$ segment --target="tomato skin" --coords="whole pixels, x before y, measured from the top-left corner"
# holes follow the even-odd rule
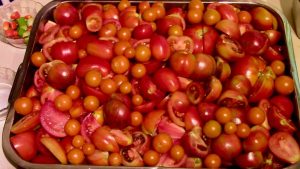
[[[289,97],[282,95],[279,95],[275,96],[270,99],[270,103],[273,105],[277,106],[281,111],[284,116],[288,119],[290,119],[292,114],[294,111],[294,106],[292,101]]]
[[[70,65],[68,65],[65,63],[57,63],[51,67],[48,73],[46,80],[51,86],[57,89],[64,89],[71,85],[75,82],[76,78],[75,76],[75,72]]]
[[[156,133],[157,126],[159,122],[160,122],[162,117],[165,112],[164,110],[155,110],[150,112],[145,116],[145,117],[142,124],[142,128],[144,132],[151,135],[155,135]]]
[[[204,163],[206,167],[211,168],[219,168],[221,165],[221,158],[216,154],[210,154],[206,156],[204,160]]]
[[[94,56],[98,57],[102,59],[109,60],[113,58],[113,43],[111,41],[103,40],[96,40],[98,41],[94,41],[87,44],[87,50],[86,48],[87,53],[93,56]],[[99,52],[100,51],[102,52]]]
[[[30,113],[33,109],[33,104],[31,99],[27,97],[21,97],[17,99],[14,103],[14,108],[16,111],[18,113],[22,115],[26,115]]]
[[[120,166],[122,162],[122,156],[118,153],[111,153],[109,156],[108,160],[109,164],[109,165],[114,166]]]
[[[79,17],[77,9],[71,4],[69,3],[64,3],[59,5],[55,8],[54,13],[53,12],[55,22],[61,25],[72,25],[77,21],[79,20]]]
[[[34,52],[31,56],[31,61],[34,66],[39,67],[43,64],[46,63],[47,59],[46,58],[43,54],[42,52]]]
[[[168,152],[171,148],[173,144],[173,141],[169,134],[164,133],[160,133],[156,135],[153,140],[152,145],[157,152],[160,153],[164,153]]]
[[[171,51],[169,45],[167,41],[163,36],[159,35],[153,35],[150,40],[150,47],[152,55],[155,59],[164,61],[168,59],[170,56]]]
[[[91,138],[92,141],[99,150],[104,151],[115,152],[119,152],[119,147],[114,137],[109,131],[109,130],[104,127],[99,127],[92,133]]]
[[[179,81],[176,75],[171,69],[167,68],[162,68],[155,72],[154,76],[154,80],[157,85],[158,86],[163,90],[169,92],[174,92],[179,89],[180,86]]]
[[[94,150],[96,151],[92,154],[87,156],[87,159],[91,164],[96,165],[103,166],[107,166],[109,161],[108,160],[109,156],[109,152],[100,151],[98,150]]]
[[[248,137],[244,140],[242,144],[243,144],[243,149],[247,152],[253,152],[257,151],[264,152],[266,149],[268,145],[268,137],[261,131],[251,131]]]
[[[157,20],[156,22],[157,26],[157,32],[162,35],[163,35],[167,34],[170,27],[174,25],[177,25],[182,26],[182,24],[180,18],[181,16],[178,14],[174,14],[176,15],[169,15]]]
[[[195,54],[199,53],[212,54],[215,48],[215,45],[217,40],[219,36],[217,31],[213,28],[209,26],[203,25],[200,24],[199,26],[198,24],[190,28],[185,29],[184,34],[184,35],[188,36],[193,39],[194,44],[194,48],[193,53]],[[205,40],[205,44],[204,42]]]
[[[292,93],[293,91],[294,93],[294,81],[291,77],[286,75],[284,75],[277,77],[275,80],[275,86],[274,86],[276,91],[280,94],[284,95],[288,95]]]
[[[244,168],[260,168],[264,161],[263,155],[262,152],[258,151],[254,151],[256,152],[250,152],[238,155],[235,160],[236,163],[239,167]]]
[[[199,53],[195,55],[196,60],[196,64],[192,77],[194,78],[201,79],[205,79],[215,74],[217,65],[215,59],[210,55],[208,55],[203,53]]]
[[[87,46],[87,44],[91,43],[89,42],[94,42],[98,41],[98,37],[94,35],[90,34],[86,34],[82,36],[76,41],[76,43],[78,50],[86,50]]]
[[[182,146],[178,144],[174,145],[173,145],[170,151],[170,155],[172,158],[173,159],[176,161],[180,161],[183,157],[185,154],[185,152]]]
[[[153,33],[153,30],[151,25],[149,24],[142,24],[134,28],[133,33],[133,37],[140,40],[141,39],[146,39],[151,37]]]
[[[108,75],[111,71],[111,67],[109,62],[107,60],[103,59],[93,56],[86,56],[86,57],[80,60],[78,65],[76,68],[76,75],[80,77],[84,77],[87,72],[92,69],[96,69],[100,70],[102,77],[104,77]]]
[[[158,101],[162,100],[164,96],[164,92],[158,87],[159,85],[159,83],[155,83],[154,80],[154,79],[147,75],[146,75],[140,79],[139,83],[140,87],[140,91],[142,95],[145,99],[149,99],[149,100],[157,102]]]
[[[37,155],[39,156],[35,156],[31,161],[31,162],[39,164],[58,164],[59,162],[55,157],[47,155]]]
[[[281,109],[280,109],[276,106],[270,106],[270,107],[267,113],[267,118],[270,126],[280,131],[283,131],[292,133],[296,131],[296,127],[291,119],[286,118],[283,114]]]
[[[27,131],[16,135],[10,138],[10,142],[11,142],[13,146],[21,157],[23,159],[27,161],[29,161],[35,157],[37,152],[36,142],[35,137],[35,132],[31,131]]]
[[[242,149],[242,147],[240,139],[234,134],[229,134],[231,135],[225,134],[221,134],[220,136],[215,139],[212,143],[212,147],[213,151],[221,157],[221,159],[223,159],[226,161],[230,161],[236,157],[238,155],[239,155]]]
[[[131,116],[128,106],[121,101],[116,99],[112,99],[110,100],[104,104],[104,109],[103,107],[104,113],[104,117],[106,124],[108,124],[110,127],[115,128],[123,129],[124,128],[130,124]]]
[[[190,107],[187,111],[184,117],[185,127],[185,128],[187,131],[191,130],[195,127],[198,126],[202,127],[203,124],[199,115],[199,114],[198,110],[194,107]]]
[[[60,60],[64,61],[67,64],[72,64],[76,62],[78,58],[78,50],[76,44],[76,43],[70,41],[66,42],[65,42],[61,41],[63,42],[58,42],[54,44],[51,48],[51,52],[50,53],[51,57],[55,60]]]
[[[36,127],[40,122],[39,118],[40,114],[40,112],[38,111],[34,111],[36,112],[33,112],[24,116],[12,126],[11,131],[12,133],[17,134],[27,131],[28,131]]]
[[[159,162],[160,158],[160,154],[157,152],[153,150],[149,150],[144,154],[143,159],[145,164],[149,166],[154,166]]]

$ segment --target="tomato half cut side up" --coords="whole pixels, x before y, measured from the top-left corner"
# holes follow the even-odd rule
[[[291,164],[293,164],[299,161],[300,159],[300,153],[299,146],[297,142],[290,133],[286,132],[277,132],[270,137],[268,145],[269,145],[269,149],[270,149],[272,153],[280,159]]]
[[[50,134],[56,137],[65,137],[66,135],[65,130],[64,132],[64,127],[67,122],[70,118],[70,115],[66,113],[56,110],[54,106],[54,103],[52,102],[47,101],[42,107],[41,109],[40,116],[40,121],[43,128]]]

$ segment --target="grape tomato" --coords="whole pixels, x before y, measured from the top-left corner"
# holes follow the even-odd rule
[[[27,85],[22,87],[22,95],[12,103],[16,117],[11,129],[10,143],[15,151],[22,159],[34,163],[55,163],[59,164],[134,167],[197,167],[220,168],[228,167],[251,168],[261,168],[267,165],[278,165],[287,167],[300,161],[299,144],[296,140],[299,133],[297,126],[297,81],[288,70],[294,70],[287,56],[287,44],[282,25],[276,14],[268,8],[250,4],[233,4],[192,0],[186,5],[173,5],[169,2],[156,2],[122,0],[118,3],[99,1],[75,3],[71,1],[60,3],[52,10],[51,17],[46,18],[44,27],[41,31],[37,42],[34,47],[29,49],[29,66],[33,69],[34,81],[25,80]],[[264,164],[269,160],[274,164]]]

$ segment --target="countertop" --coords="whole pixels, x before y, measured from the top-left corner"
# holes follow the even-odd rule
[[[22,63],[24,54],[25,53],[25,49],[17,49],[7,44],[0,42],[0,67],[7,67],[12,69],[15,71],[17,70],[18,66]],[[293,28],[294,23],[291,20],[291,10],[292,0],[263,0],[272,6],[283,12],[286,16]],[[292,37],[294,52],[295,53],[296,63],[299,69],[300,67],[300,40],[296,35],[294,31],[292,29]],[[14,168],[7,160],[4,154],[3,155],[2,144],[2,140],[0,142],[0,168],[3,169],[12,169]],[[0,138],[2,139],[2,131],[5,120],[2,121],[0,121]],[[43,4],[45,4],[51,0],[37,0]],[[300,72],[298,68],[298,74],[300,74]]]

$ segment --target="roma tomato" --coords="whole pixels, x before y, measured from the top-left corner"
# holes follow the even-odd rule
[[[155,59],[163,61],[167,60],[170,56],[171,50],[169,45],[167,41],[163,36],[159,35],[155,35],[151,37],[150,42],[150,47],[152,55]]]

